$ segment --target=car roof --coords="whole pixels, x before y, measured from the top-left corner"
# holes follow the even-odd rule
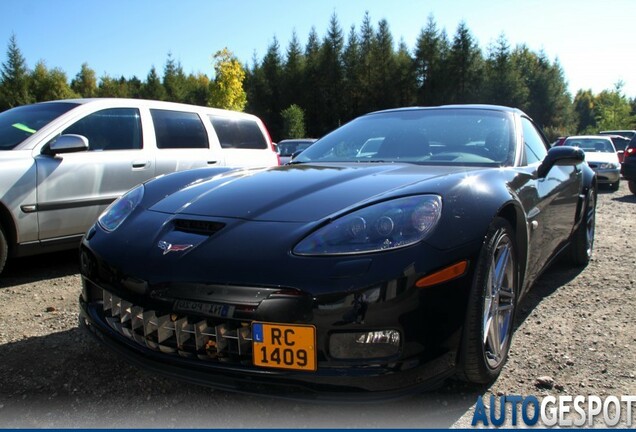
[[[429,110],[452,109],[476,109],[497,111],[506,112],[527,116],[521,109],[506,106],[485,104],[455,104],[453,105],[446,105],[427,107],[418,106],[398,108],[383,110],[372,112],[366,115],[371,115],[381,113],[395,112],[406,111]]]
[[[152,108],[179,110],[202,110],[210,114],[215,114],[227,116],[233,116],[245,118],[250,117],[256,119],[256,116],[243,112],[222,109],[196,105],[173,102],[144,99],[122,98],[79,98],[73,99],[56,100],[43,102],[39,102],[36,104],[63,103],[69,103],[81,105],[92,104],[97,104],[107,106],[115,106],[119,104],[132,104]]]
[[[568,140],[573,139],[597,139],[595,140],[602,139],[611,141],[610,137],[606,135],[576,135],[572,136],[568,136],[566,139]]]

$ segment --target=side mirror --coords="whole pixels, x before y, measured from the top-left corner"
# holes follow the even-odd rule
[[[538,169],[538,178],[545,178],[552,167],[556,165],[569,165],[574,166],[585,161],[585,155],[584,151],[577,147],[561,146],[555,146],[549,150],[546,156]]]
[[[77,152],[86,151],[89,147],[89,143],[87,138],[81,135],[71,134],[66,134],[60,136],[50,143],[47,153],[52,155],[59,154]]]

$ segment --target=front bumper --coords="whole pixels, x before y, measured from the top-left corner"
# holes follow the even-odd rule
[[[342,364],[327,368],[321,367],[314,373],[258,369],[251,365],[250,356],[240,355],[240,332],[233,331],[227,337],[236,339],[230,355],[223,357],[206,358],[192,353],[181,353],[169,346],[169,342],[155,343],[141,340],[123,326],[105,315],[99,303],[88,303],[80,296],[80,325],[91,332],[101,343],[136,366],[166,376],[188,382],[224,390],[246,393],[262,393],[271,396],[304,399],[331,400],[345,399],[353,394],[360,400],[377,400],[393,398],[434,387],[454,373],[456,351],[449,350],[423,363],[413,359],[409,361],[372,362],[365,365]]]
[[[606,184],[610,184],[617,183],[620,179],[620,171],[618,168],[612,169],[607,169],[593,168],[597,175],[597,179],[598,183]]]
[[[80,323],[91,331],[105,345],[142,368],[190,382],[227,390],[308,399],[337,399],[354,393],[357,399],[383,399],[397,397],[434,386],[454,373],[465,313],[471,270],[464,276],[437,286],[424,289],[414,287],[417,276],[412,265],[402,270],[407,276],[370,285],[366,282],[356,286],[357,277],[329,279],[328,275],[316,273],[312,280],[316,283],[330,283],[333,291],[320,295],[303,292],[276,294],[276,288],[226,286],[180,283],[176,280],[153,287],[137,279],[124,276],[90,250],[85,240],[82,250],[82,294],[80,298]],[[250,325],[255,321],[314,325],[316,330],[317,370],[313,372],[264,368],[253,365]],[[400,351],[385,358],[357,359],[334,358],[329,346],[333,333],[372,331],[380,329],[398,329],[401,335]],[[220,306],[215,316],[186,312],[176,309],[175,296],[184,295]],[[478,244],[451,252],[452,259],[468,256],[467,250],[478,250]],[[240,299],[255,296],[261,296],[250,305]],[[212,351],[207,348],[209,340],[214,340]],[[225,298],[215,297],[224,291]]]

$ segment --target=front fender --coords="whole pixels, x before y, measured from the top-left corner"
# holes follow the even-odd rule
[[[439,249],[451,249],[473,241],[483,239],[493,219],[503,212],[505,217],[516,227],[516,220],[519,214],[524,215],[524,211],[519,199],[509,185],[515,176],[514,172],[499,171],[492,173],[484,173],[467,177],[460,181],[447,185],[442,190],[443,207],[442,214],[438,227],[426,242]],[[525,222],[524,216],[521,222]]]

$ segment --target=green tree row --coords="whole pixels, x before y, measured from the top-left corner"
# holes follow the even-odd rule
[[[387,21],[382,19],[374,26],[367,12],[359,29],[352,25],[346,35],[339,23],[336,14],[332,15],[325,35],[321,38],[313,27],[303,49],[294,32],[284,53],[275,37],[262,60],[254,59],[247,72],[246,87],[248,98],[247,109],[263,118],[270,128],[273,136],[281,138],[280,131],[285,129],[283,111],[290,106],[300,107],[305,115],[308,136],[319,136],[361,114],[374,110],[412,105],[427,106],[461,103],[482,103],[506,105],[521,108],[544,128],[550,139],[579,132],[613,128],[632,128],[636,126],[633,115],[636,102],[628,100],[618,88],[594,96],[590,90],[583,93],[591,97],[593,109],[581,110],[579,94],[572,102],[563,70],[557,60],[551,61],[544,52],[534,52],[525,45],[511,46],[503,34],[483,52],[464,21],[459,24],[452,39],[438,26],[433,16],[429,16],[417,39],[412,52],[402,40],[396,46]]]
[[[69,82],[66,73],[58,68],[48,69],[43,59],[38,62],[33,70],[29,70],[18,46],[15,34],[8,43],[7,58],[0,70],[0,111],[17,106],[30,103],[81,97],[86,98],[101,97],[142,98],[186,103],[205,106],[211,106],[242,111],[246,104],[246,95],[243,89],[245,71],[240,63],[227,48],[217,52],[214,56],[214,80],[202,73],[186,75],[180,63],[175,61],[169,54],[161,77],[153,65],[144,82],[134,76],[128,79],[124,77],[114,78],[106,74],[98,79],[94,70],[89,67],[87,63],[82,64],[80,72]]]
[[[275,37],[262,59],[254,57],[251,65],[242,66],[227,48],[215,53],[213,79],[202,73],[185,75],[182,65],[169,54],[161,76],[153,65],[145,79],[103,76],[97,79],[95,72],[86,63],[69,83],[66,74],[58,68],[48,69],[44,61],[38,62],[33,70],[29,70],[14,37],[10,38],[6,61],[0,70],[0,110],[27,103],[75,97],[126,97],[164,100],[248,111],[263,118],[275,140],[302,135],[318,137],[359,115],[374,110],[413,105],[427,106],[458,103],[490,103],[517,107],[528,113],[547,133],[549,138],[583,132],[589,133],[604,129],[635,128],[636,99],[630,101],[623,95],[621,83],[596,95],[590,90],[580,90],[573,99],[568,91],[564,72],[557,60],[550,60],[544,52],[534,52],[524,44],[512,48],[504,35],[482,50],[466,24],[461,21],[452,37],[438,26],[433,16],[429,16],[412,50],[402,41],[396,44],[386,19],[373,24],[369,13],[365,14],[359,29],[353,24],[345,35],[334,12],[323,37],[313,27],[303,47],[295,33],[284,51]]]

